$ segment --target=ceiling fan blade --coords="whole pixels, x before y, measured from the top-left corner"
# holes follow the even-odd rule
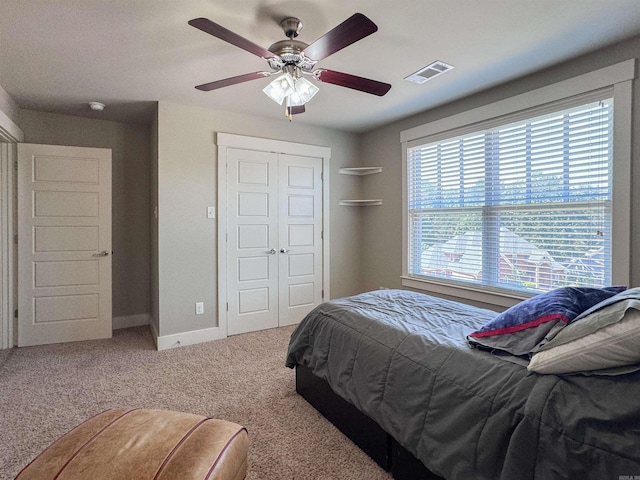
[[[385,83],[357,76],[331,70],[326,70],[319,70],[316,76],[320,81],[345,87],[380,96],[385,95],[390,89],[392,85]]]
[[[220,25],[215,23],[208,19],[204,18],[198,18],[188,21],[189,25],[199,29],[229,43],[245,50],[264,59],[272,58],[276,56],[270,51],[231,31]]]
[[[286,114],[289,115],[293,115],[300,114],[305,112],[305,108],[304,104],[299,106],[294,106],[286,107]]]
[[[270,76],[270,72],[255,72],[228,78],[204,84],[194,87],[199,90],[205,91],[209,91],[232,85]]]
[[[377,31],[377,26],[367,17],[360,13],[356,13],[305,48],[302,52],[309,58],[316,61],[321,60],[336,52]]]

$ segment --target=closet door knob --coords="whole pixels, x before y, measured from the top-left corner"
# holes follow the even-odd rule
[[[268,253],[273,255],[277,253],[277,250],[274,248],[273,248],[266,253]]]
[[[289,253],[293,250],[290,249],[288,250],[285,248],[281,248],[280,251],[282,253]]]

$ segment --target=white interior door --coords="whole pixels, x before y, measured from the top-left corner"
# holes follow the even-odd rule
[[[227,195],[228,215],[226,252],[227,274],[227,330],[230,335],[297,323],[315,306],[322,302],[322,159],[260,151],[229,148],[227,152]]]
[[[110,338],[112,333],[111,277],[111,150],[106,149],[26,144],[18,144],[18,345],[23,346],[103,338]]]
[[[230,335],[274,327],[278,326],[278,231],[277,227],[278,205],[278,184],[277,153],[230,149],[227,154],[228,215],[229,220],[227,244],[228,318],[228,331]]]
[[[279,326],[299,323],[306,314],[322,301],[322,159],[280,154],[279,159],[279,276]]]

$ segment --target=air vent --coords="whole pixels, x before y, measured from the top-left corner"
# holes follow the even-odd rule
[[[407,77],[404,79],[414,83],[421,84],[438,76],[454,68],[453,66],[440,61],[436,61],[431,64],[421,69]]]

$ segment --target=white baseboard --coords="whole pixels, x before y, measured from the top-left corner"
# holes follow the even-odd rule
[[[112,330],[134,327],[139,326],[149,325],[150,321],[150,314],[137,314],[134,315],[115,317],[112,318]]]
[[[157,350],[164,350],[184,346],[197,344],[219,339],[221,338],[219,327],[210,328],[162,336],[159,337],[152,322],[151,324],[151,329],[156,342]]]
[[[158,336],[159,338],[158,332],[155,325],[155,323],[150,317],[150,324],[149,322],[150,329],[157,348],[158,345]]]

